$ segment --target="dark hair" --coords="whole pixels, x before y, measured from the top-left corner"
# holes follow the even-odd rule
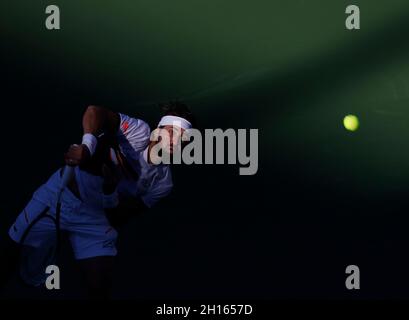
[[[162,115],[162,116],[169,115],[177,116],[185,119],[191,123],[192,127],[196,127],[196,121],[192,113],[187,105],[181,102],[176,100],[177,101],[170,101],[166,103],[160,103],[159,105]]]

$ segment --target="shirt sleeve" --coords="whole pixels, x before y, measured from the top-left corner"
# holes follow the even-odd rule
[[[120,117],[120,127],[118,131],[118,141],[123,153],[128,157],[133,158],[137,158],[137,154],[142,151],[146,148],[149,142],[150,138],[150,129],[147,123],[140,119],[135,119],[123,114],[119,113]]]
[[[158,181],[155,181],[155,182],[152,186],[145,194],[141,195],[142,200],[148,208],[150,208],[156,204],[159,200],[169,195],[173,187],[171,172],[169,168],[165,171],[165,175]]]

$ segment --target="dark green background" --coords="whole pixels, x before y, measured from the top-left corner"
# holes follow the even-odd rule
[[[3,0],[0,4],[1,94],[2,174],[1,231],[3,235],[36,187],[62,163],[62,155],[67,146],[81,139],[81,114],[88,104],[100,104],[156,124],[159,115],[155,102],[181,97],[194,110],[202,128],[259,128],[259,170],[256,176],[238,176],[238,166],[195,166],[174,168],[175,189],[172,195],[149,214],[138,218],[122,232],[119,244],[120,252],[115,279],[115,297],[140,298],[403,298],[409,296],[407,248],[409,155],[409,110],[409,2],[401,0],[353,1],[361,10],[361,31],[347,31],[345,27],[345,8],[352,2],[339,0],[245,1],[164,1],[19,1]],[[62,291],[56,297],[77,297],[82,290],[72,258],[67,258],[63,271]],[[356,263],[361,269],[361,291],[352,292],[345,290],[345,267]],[[61,9],[61,31],[48,31],[45,27],[45,6],[56,3]],[[48,293],[28,290],[15,283],[3,296],[54,297]],[[356,133],[347,132],[342,125],[343,116],[352,113],[359,117],[361,125]]]

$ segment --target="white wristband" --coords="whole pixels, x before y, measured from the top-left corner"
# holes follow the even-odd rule
[[[92,157],[93,153],[94,155],[97,145],[97,138],[93,135],[89,133],[85,133],[87,134],[84,134],[82,140],[82,144],[86,145],[88,148]]]

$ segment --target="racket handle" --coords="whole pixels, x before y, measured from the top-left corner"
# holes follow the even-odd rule
[[[63,175],[61,179],[61,189],[64,189],[68,184],[73,177],[74,177],[75,167],[67,165],[66,165],[64,169]]]

